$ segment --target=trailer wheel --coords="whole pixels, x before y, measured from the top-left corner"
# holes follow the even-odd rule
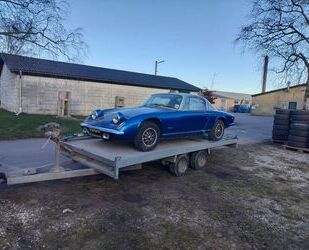
[[[191,154],[190,161],[190,168],[195,169],[193,170],[198,170],[204,168],[207,164],[207,152],[204,150],[200,150],[202,151],[198,151]]]
[[[178,177],[185,175],[188,169],[189,165],[189,159],[187,155],[181,155],[179,156],[178,156],[175,162],[170,164],[169,167],[170,172],[174,175]]]

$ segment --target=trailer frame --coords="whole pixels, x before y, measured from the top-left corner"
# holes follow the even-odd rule
[[[231,137],[226,137],[219,141],[212,142],[204,139],[181,139],[177,142],[172,140],[160,143],[155,150],[147,152],[139,152],[130,145],[114,144],[111,142],[105,142],[99,139],[87,136],[75,137],[66,137],[60,140],[58,139],[53,140],[55,143],[55,162],[50,164],[34,168],[21,169],[17,171],[10,171],[6,173],[2,173],[3,178],[8,185],[28,183],[45,181],[102,174],[109,176],[117,180],[119,177],[119,172],[124,171],[141,169],[143,163],[160,160],[165,165],[176,162],[179,155],[189,155],[194,152],[205,150],[209,155],[211,149],[226,146],[232,146],[237,147],[237,136]],[[61,155],[65,156],[69,159],[61,160]]]

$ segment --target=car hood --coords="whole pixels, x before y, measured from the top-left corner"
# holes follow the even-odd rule
[[[160,112],[168,112],[173,111],[172,109],[157,107],[152,107],[140,106],[142,107],[126,108],[119,108],[103,110],[100,111],[99,114],[98,118],[103,117],[105,118],[103,119],[112,119],[113,115],[120,113],[126,120],[139,115],[155,113]]]

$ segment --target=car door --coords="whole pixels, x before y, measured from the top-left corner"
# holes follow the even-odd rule
[[[208,118],[206,101],[202,98],[198,96],[190,96],[186,98],[186,102],[184,108],[182,112],[181,123],[181,130],[183,133],[187,133],[196,132],[203,130],[207,127]]]

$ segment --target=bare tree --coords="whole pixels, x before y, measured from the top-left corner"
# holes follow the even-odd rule
[[[216,103],[215,102],[215,98],[216,100],[217,98],[213,93],[213,91],[211,91],[206,88],[202,90],[198,93],[205,98],[212,104]]]
[[[305,81],[306,85],[306,91],[303,105],[303,109],[306,109],[306,105],[309,94],[309,6],[309,0],[254,0],[252,10],[249,17],[251,22],[242,28],[235,42],[243,42],[247,48],[257,51],[264,55],[267,54],[276,60],[275,72],[289,77],[290,80],[301,81]]]
[[[0,0],[0,51],[12,54],[33,55],[43,57],[51,57],[55,58],[62,57],[68,61],[78,61],[85,55],[87,47],[84,41],[82,30],[78,28],[71,30],[67,29],[64,24],[65,17],[68,13],[69,6],[67,2],[55,0]]]

